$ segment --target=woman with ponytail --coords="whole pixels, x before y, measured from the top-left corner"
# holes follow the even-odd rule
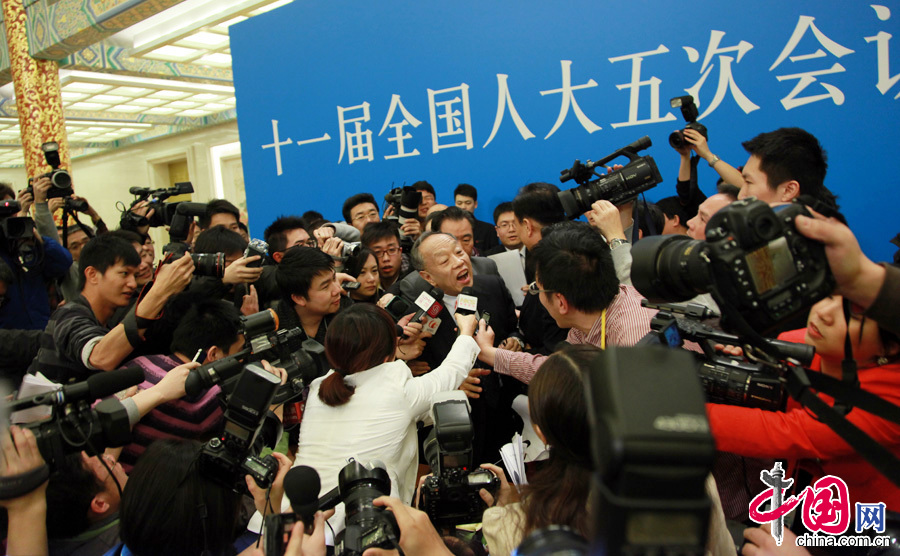
[[[360,303],[341,311],[329,326],[325,340],[325,353],[333,369],[311,383],[300,431],[298,453],[294,466],[305,465],[317,470],[321,481],[320,496],[337,486],[339,472],[351,457],[362,463],[377,461],[383,463],[391,479],[391,495],[405,501],[411,500],[414,491],[418,459],[416,422],[428,414],[435,393],[457,389],[467,376],[480,350],[472,337],[476,328],[475,316],[456,314],[459,336],[442,364],[425,375],[414,377],[404,361],[395,359],[397,344],[396,324],[385,310],[373,304]],[[335,515],[330,521],[336,530],[343,527],[343,504],[339,504]]]

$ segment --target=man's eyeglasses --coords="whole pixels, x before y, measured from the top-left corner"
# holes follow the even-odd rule
[[[300,244],[309,247],[317,247],[318,245],[317,240],[314,238],[309,238],[304,242]]]
[[[510,222],[502,222],[496,225],[495,224],[495,228],[503,230],[510,229],[514,228],[514,223]]]
[[[395,256],[401,249],[397,246],[392,246],[382,250],[372,250],[377,259],[380,259],[384,257],[384,255]]]
[[[528,285],[528,293],[531,295],[537,295],[541,293],[553,293],[555,290],[539,289],[536,281],[534,281]]]

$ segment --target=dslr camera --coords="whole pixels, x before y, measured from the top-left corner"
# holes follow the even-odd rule
[[[43,258],[43,245],[35,241],[34,232],[34,223],[32,218],[15,216],[22,210],[19,202],[15,200],[2,200],[0,204],[0,245],[2,250],[10,254],[22,269],[30,269],[36,266]]]
[[[433,404],[434,428],[424,442],[424,452],[434,475],[426,478],[422,487],[418,507],[427,513],[435,527],[444,527],[481,522],[486,505],[478,493],[483,487],[496,496],[501,482],[490,471],[473,466],[472,444],[473,430],[466,400],[449,400]]]
[[[59,151],[59,146],[57,142],[46,142],[41,145],[47,164],[53,169],[51,171],[40,176],[50,178],[52,187],[47,191],[47,198],[61,198],[68,197],[74,194],[71,177],[68,171],[60,168],[61,162]],[[33,195],[33,180],[29,178],[26,190]]]
[[[186,393],[192,396],[219,383],[225,392],[235,391],[245,364],[267,359],[275,367],[284,368],[287,373],[287,383],[279,388],[273,399],[275,404],[285,403],[300,395],[305,385],[324,373],[324,346],[312,339],[303,340],[298,350],[293,347],[304,334],[300,328],[280,329],[276,313],[271,308],[251,315],[241,317],[241,330],[246,339],[245,348],[234,354],[191,370],[185,382]]]
[[[797,232],[794,222],[798,215],[810,216],[806,207],[798,203],[773,207],[753,197],[729,204],[713,215],[706,227],[706,242],[673,235],[647,237],[633,246],[632,281],[639,292],[652,302],[684,302],[701,293],[711,293],[723,312],[723,323],[728,330],[729,321],[744,321],[763,336],[833,291],[835,282],[827,261],[823,244],[807,239]]]
[[[690,129],[698,131],[702,136],[708,140],[708,129],[697,121],[699,113],[692,96],[687,95],[670,99],[670,104],[672,108],[680,108],[684,119],[687,123],[684,129]],[[668,139],[671,146],[678,150],[692,146],[686,140],[684,134],[684,130],[678,130],[671,133]]]
[[[246,484],[242,477],[247,474],[251,475],[261,488],[267,488],[277,474],[279,462],[272,456],[258,457],[264,447],[274,448],[281,436],[282,428],[279,419],[268,410],[280,385],[280,378],[255,364],[247,364],[240,375],[236,386],[228,397],[224,414],[225,425],[223,434],[210,440],[201,450],[199,458],[200,469],[206,475],[237,492],[245,492]]]
[[[648,156],[639,157],[636,153],[651,146],[651,141],[647,135],[633,143],[620,149],[596,162],[588,161],[584,165],[577,159],[571,168],[561,171],[560,182],[564,183],[572,179],[580,185],[572,189],[559,192],[558,196],[568,219],[575,219],[591,209],[591,205],[597,200],[607,200],[618,206],[636,198],[640,193],[650,189],[662,182],[662,178],[652,157]],[[623,168],[605,175],[596,174],[595,167],[602,167],[618,156],[625,156],[630,160]]]

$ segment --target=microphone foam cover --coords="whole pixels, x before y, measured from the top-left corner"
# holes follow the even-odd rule
[[[301,465],[290,469],[285,476],[284,481],[284,491],[291,503],[292,508],[299,513],[301,507],[307,506],[311,503],[317,503],[321,486],[320,477],[316,470],[308,466]]]

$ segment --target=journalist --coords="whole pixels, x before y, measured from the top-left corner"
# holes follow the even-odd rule
[[[384,293],[380,285],[380,278],[378,268],[378,262],[373,251],[363,246],[355,256],[348,257],[344,264],[344,270],[359,284],[359,288],[355,290],[349,290],[349,297],[358,303],[363,302],[375,303]]]
[[[490,507],[484,512],[483,529],[491,556],[509,555],[530,532],[552,525],[566,525],[588,539],[590,532],[590,513],[588,503],[592,468],[590,426],[582,376],[600,350],[594,346],[582,344],[568,346],[546,359],[529,384],[529,414],[536,433],[549,448],[549,458],[535,474],[529,476],[528,483],[519,494],[514,486],[509,485],[503,472],[499,467],[487,464],[481,466],[490,469],[501,479],[501,489],[496,500],[483,488],[480,495]]]
[[[874,503],[884,502],[890,511],[900,511],[900,490],[874,468],[831,429],[794,401],[790,400],[784,412],[771,412],[750,408],[718,404],[706,404],[711,430],[719,450],[749,457],[788,459],[788,476],[801,468],[809,471],[815,478],[833,474],[843,479],[849,488],[851,507],[853,502]],[[862,308],[850,303],[847,308],[849,316],[845,317],[844,304],[841,296],[831,296],[820,301],[811,308],[807,328],[781,334],[780,339],[811,345],[817,350],[812,369],[838,379],[842,379],[842,363],[845,353],[845,340],[849,340],[858,369],[859,387],[894,404],[900,404],[900,390],[897,379],[899,369],[900,339],[863,315]],[[847,420],[896,454],[900,454],[900,426],[881,419],[856,408],[846,415]]]
[[[392,495],[409,501],[414,493],[418,459],[416,423],[427,414],[435,393],[456,389],[465,379],[479,350],[472,337],[475,330],[474,316],[457,316],[459,335],[443,363],[426,375],[414,378],[406,362],[395,360],[397,340],[395,323],[386,311],[372,304],[357,304],[340,313],[330,324],[325,341],[326,356],[333,369],[324,376],[312,381],[300,431],[298,455],[293,465],[306,465],[316,469],[321,479],[321,495],[336,486],[339,472],[351,457],[361,462],[382,461],[391,479]],[[339,505],[332,523],[342,528],[344,517],[343,506]]]

